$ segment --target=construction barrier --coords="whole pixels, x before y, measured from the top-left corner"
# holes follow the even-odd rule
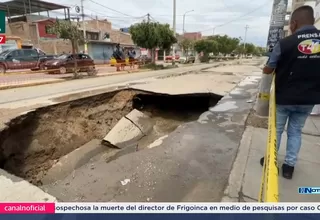
[[[279,169],[278,171],[277,153],[278,155],[277,149],[276,126],[276,113],[275,90],[275,77],[273,77],[270,92],[270,97],[265,93],[264,98],[269,98],[269,107],[268,130],[268,140],[265,157],[264,158],[264,163],[261,183],[260,188],[259,198],[259,202],[270,202],[274,203],[279,202],[278,183],[278,175]]]

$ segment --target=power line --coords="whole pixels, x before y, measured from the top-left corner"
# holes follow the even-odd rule
[[[236,18],[226,22],[220,25],[215,26],[208,29],[206,29],[198,32],[203,32],[215,29],[215,28],[224,26],[231,23],[235,21],[237,21],[240,19],[238,18],[246,17],[246,16],[255,12],[263,7],[271,1],[267,0],[265,3],[251,11],[247,12],[247,13],[240,16]]]
[[[121,14],[126,16],[131,17],[137,18],[137,17],[127,14],[124,13],[108,7],[96,2],[92,0],[88,0],[95,4],[105,8],[111,11]]]

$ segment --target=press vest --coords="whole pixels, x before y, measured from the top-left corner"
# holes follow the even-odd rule
[[[275,83],[276,95],[276,103],[282,105],[309,105],[320,104],[320,31],[315,28],[304,31],[300,31],[279,41],[281,50],[281,55],[275,71],[276,73]]]

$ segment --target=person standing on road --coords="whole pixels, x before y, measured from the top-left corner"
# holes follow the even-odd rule
[[[292,35],[282,39],[275,46],[266,65],[263,70],[264,74],[270,74],[275,72],[276,116],[277,138],[277,147],[279,151],[281,141],[281,137],[288,120],[287,133],[287,144],[285,160],[282,166],[282,176],[287,179],[292,179],[293,174],[301,144],[302,129],[304,126],[307,118],[316,104],[320,104],[320,74],[319,70],[320,58],[320,31],[314,25],[314,12],[312,7],[308,6],[302,6],[294,11],[291,17],[290,24],[290,28]],[[262,166],[264,163],[264,158],[261,158],[260,163]]]

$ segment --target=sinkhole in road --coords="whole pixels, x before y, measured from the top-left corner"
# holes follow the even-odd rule
[[[207,93],[183,95],[173,95],[159,94],[136,90],[126,89],[97,95],[57,104],[37,109],[17,117],[9,122],[6,129],[0,133],[0,167],[13,174],[23,178],[36,185],[42,185],[42,180],[52,166],[58,162],[60,158],[73,152],[77,149],[94,139],[102,140],[106,135],[118,122],[121,118],[125,116],[134,109],[138,110],[149,116],[154,123],[153,128],[157,132],[153,132],[139,140],[137,150],[141,150],[160,137],[173,131],[181,124],[192,121],[197,120],[200,114],[208,110],[208,108],[215,105],[222,97],[218,95]],[[106,151],[116,150],[105,145]]]

